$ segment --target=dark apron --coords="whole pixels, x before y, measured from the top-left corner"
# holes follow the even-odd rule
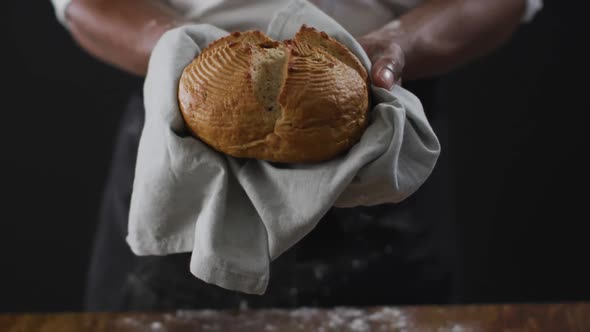
[[[127,222],[138,144],[144,120],[143,96],[139,93],[131,98],[122,119],[107,183],[105,189],[88,279],[86,298],[86,309],[92,311],[144,311],[205,308],[220,309],[275,307],[284,308],[306,306],[357,306],[442,303],[451,301],[455,263],[450,186],[447,157],[444,148],[446,144],[446,118],[429,116],[443,146],[443,152],[434,172],[419,191],[402,203],[349,209],[331,209],[310,234],[272,263],[269,287],[264,296],[248,295],[223,289],[203,282],[189,273],[190,253],[165,256],[136,257],[125,242]],[[428,95],[421,100],[434,100]],[[425,109],[431,109],[434,105],[428,104]]]

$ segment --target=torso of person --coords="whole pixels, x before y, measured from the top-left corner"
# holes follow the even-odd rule
[[[137,257],[130,252],[124,240],[134,173],[135,156],[128,151],[136,151],[144,119],[142,95],[133,97],[124,116],[112,163],[112,171],[105,190],[99,229],[90,271],[86,301],[89,310],[157,309],[213,307],[228,308],[245,300],[254,306],[345,305],[368,305],[400,303],[430,303],[448,300],[454,276],[455,250],[452,235],[452,196],[445,190],[451,186],[446,167],[446,153],[440,156],[436,169],[419,191],[402,203],[346,209],[332,208],[313,231],[271,265],[271,282],[266,296],[258,297],[234,293],[205,284],[192,276],[187,269],[189,254],[167,256]],[[163,0],[194,23],[207,23],[228,31],[240,31],[254,29],[265,31],[276,12],[286,7],[291,0]],[[338,22],[354,36],[358,37],[384,26],[425,0],[309,0]],[[430,117],[442,145],[446,145],[446,116]],[[52,0],[63,23],[63,11],[70,0]],[[525,21],[540,5],[540,0],[529,0]],[[434,97],[424,92],[420,98],[425,102]],[[431,106],[426,103],[425,109],[429,115]]]

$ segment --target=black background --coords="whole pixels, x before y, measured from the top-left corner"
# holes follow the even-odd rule
[[[523,26],[510,42],[494,53],[442,78],[436,93],[437,106],[447,108],[450,119],[450,144],[445,148],[451,157],[455,181],[457,222],[460,230],[461,254],[465,265],[462,302],[513,302],[590,300],[590,245],[588,239],[588,164],[584,155],[588,152],[587,117],[590,110],[587,58],[581,47],[587,43],[586,11],[574,1],[546,1],[544,9],[532,25]],[[81,309],[83,281],[102,188],[105,179],[118,118],[130,91],[138,86],[139,80],[94,60],[79,49],[55,19],[49,1],[21,1],[3,1],[2,22],[1,74],[0,187],[1,198],[0,231],[0,312],[33,311],[68,311]]]

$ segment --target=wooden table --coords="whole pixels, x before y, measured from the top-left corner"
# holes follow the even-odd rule
[[[565,303],[559,304],[481,305],[436,307],[432,306],[420,307],[382,307],[358,309],[345,307],[329,309],[302,308],[293,310],[197,311],[181,311],[166,313],[104,313],[94,314],[84,313],[0,315],[0,331],[5,332],[51,331],[66,332],[82,331],[99,332],[131,332],[232,331],[275,331],[279,332],[300,331],[447,331],[457,332],[476,331],[547,331],[555,332],[578,331],[590,332],[590,303]]]

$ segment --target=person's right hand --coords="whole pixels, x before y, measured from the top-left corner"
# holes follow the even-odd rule
[[[385,29],[380,29],[358,38],[358,41],[364,49],[372,62],[371,77],[374,85],[380,87],[390,90],[396,84],[400,84],[405,63],[405,53],[400,43],[397,42],[394,34]]]

